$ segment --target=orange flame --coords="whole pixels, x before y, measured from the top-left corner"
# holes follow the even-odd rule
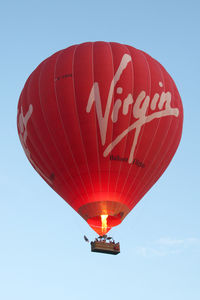
[[[107,221],[108,215],[101,215],[101,220],[102,228],[102,232],[104,235],[107,231]]]

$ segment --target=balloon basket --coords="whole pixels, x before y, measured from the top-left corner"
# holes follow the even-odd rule
[[[119,242],[115,243],[115,242],[112,238],[108,237],[110,238],[104,237],[106,238],[100,236],[100,237],[95,239],[95,241],[91,242],[91,252],[96,252],[108,254],[116,255],[120,253],[120,246]]]

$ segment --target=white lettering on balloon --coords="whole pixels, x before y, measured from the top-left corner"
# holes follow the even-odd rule
[[[27,125],[30,118],[33,112],[33,106],[34,105],[30,104],[28,110],[24,116],[23,111],[23,109],[21,105],[21,110],[19,115],[19,119],[18,123],[19,127],[19,135],[21,143],[26,155],[31,163],[34,167],[37,172],[51,185],[52,185],[52,181],[37,167],[31,157],[31,154],[27,146],[27,139],[28,135],[27,130]]]
[[[19,129],[20,139],[22,143],[22,145],[26,147],[27,149],[26,145],[27,135],[27,124],[31,116],[33,111],[33,107],[32,104],[30,104],[27,112],[24,116],[23,113],[23,109],[21,105],[21,111],[19,115],[19,123],[18,121]]]
[[[121,61],[119,66],[111,82],[106,105],[105,111],[103,116],[101,99],[98,81],[94,83],[91,89],[86,109],[87,114],[88,112],[89,114],[95,101],[95,105],[102,145],[104,146],[106,142],[107,131],[109,118],[111,112],[111,120],[113,123],[117,123],[121,106],[122,108],[122,114],[125,115],[128,113],[130,107],[132,106],[132,110],[133,116],[136,120],[112,141],[106,148],[103,153],[104,157],[107,157],[115,147],[115,146],[119,144],[126,135],[135,129],[135,134],[128,161],[130,165],[134,159],[134,154],[141,129],[143,125],[152,121],[156,119],[168,116],[173,116],[178,117],[179,113],[179,108],[171,108],[171,93],[162,91],[161,96],[156,92],[152,99],[142,90],[137,97],[134,104],[133,96],[130,92],[122,103],[122,99],[116,99],[112,109],[111,106],[115,87],[127,66],[131,61],[131,56],[127,54],[124,54]],[[122,94],[123,90],[121,86],[116,89],[117,94]],[[159,110],[148,115],[146,114],[150,106],[151,111]],[[163,83],[159,81],[159,86],[163,88]]]

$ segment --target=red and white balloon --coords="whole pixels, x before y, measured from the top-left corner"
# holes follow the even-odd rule
[[[99,42],[90,42],[72,46],[56,53],[41,63],[33,72],[28,79],[23,89],[19,100],[17,121],[19,137],[25,152],[30,162],[36,170],[51,187],[70,205],[79,213],[98,234],[105,234],[114,226],[118,225],[159,178],[168,166],[176,151],[181,138],[183,118],[183,110],[180,96],[173,80],[161,64],[145,53],[130,46],[115,43]]]

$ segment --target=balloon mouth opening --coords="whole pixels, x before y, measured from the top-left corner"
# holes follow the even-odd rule
[[[114,216],[108,215],[102,215],[93,217],[88,219],[87,222],[90,227],[98,234],[101,235],[101,236],[106,234],[111,228],[120,224],[122,220],[121,217],[120,213],[119,215]]]

